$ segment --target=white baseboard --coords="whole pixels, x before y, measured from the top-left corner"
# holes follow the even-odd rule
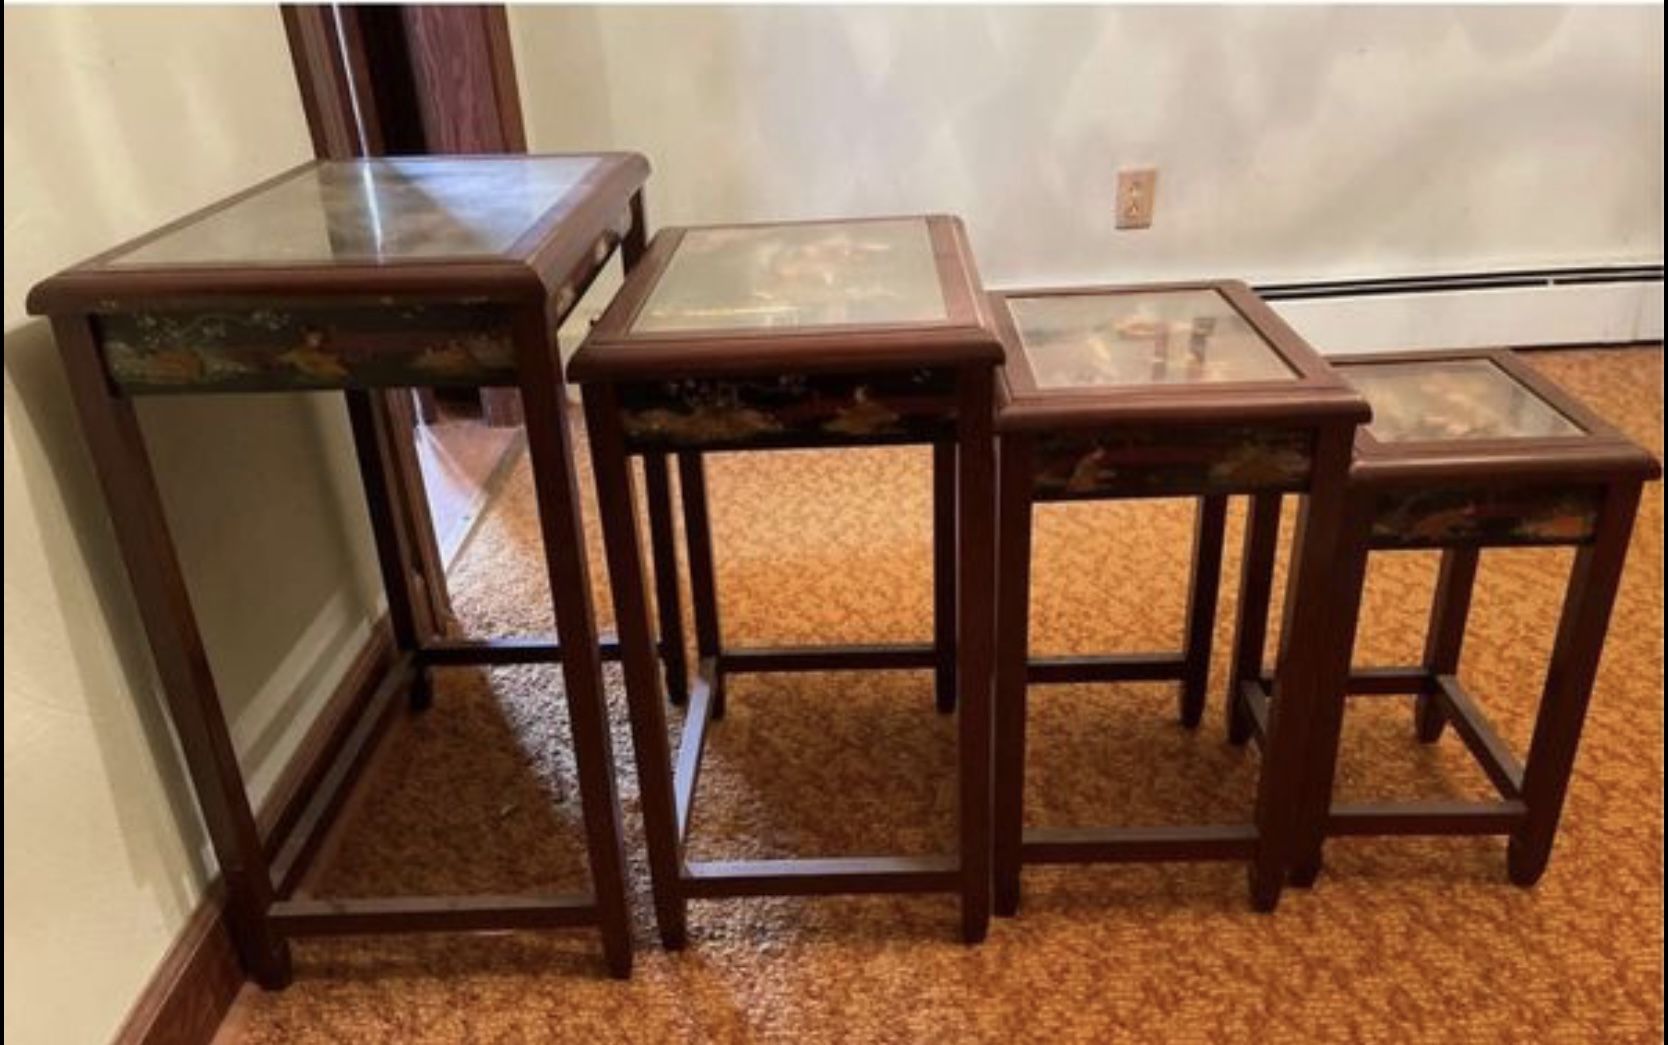
[[[1662,282],[1618,282],[1500,289],[1476,289],[1353,297],[1299,298],[1272,302],[1273,307],[1320,352],[1330,355],[1420,349],[1602,344],[1662,340],[1664,299]]]

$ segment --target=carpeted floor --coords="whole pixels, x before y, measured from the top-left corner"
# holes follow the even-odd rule
[[[1313,891],[1289,891],[1275,916],[1250,913],[1239,864],[1027,870],[1021,916],[995,922],[985,945],[963,947],[951,897],[735,900],[694,905],[688,951],[672,956],[657,947],[622,700],[610,675],[639,953],[631,983],[606,980],[590,932],[312,941],[296,944],[297,983],[284,993],[245,992],[224,1036],[248,1042],[341,1041],[1660,1041],[1663,1036],[1663,495],[1648,490],[1552,868],[1533,892],[1506,883],[1501,840],[1343,840],[1328,844],[1328,871]],[[585,870],[563,710],[554,671],[447,672],[434,708],[391,734],[316,891],[324,895],[533,890],[582,885]],[[819,855],[946,848],[953,833],[953,722],[933,713],[927,674],[749,676],[732,681],[730,716],[711,733],[694,834],[702,856]],[[928,456],[921,450],[715,457],[710,467],[725,627],[732,640],[803,642],[921,637],[929,633]],[[1243,506],[1235,506],[1207,725],[1194,734],[1178,727],[1169,685],[1051,687],[1035,694],[1027,817],[1057,825],[1235,818],[1249,808],[1258,758],[1224,743],[1221,699]],[[1046,651],[1158,648],[1178,641],[1192,518],[1187,502],[1044,508],[1037,529],[1033,644]],[[1555,550],[1485,553],[1462,674],[1510,741],[1524,749],[1570,555]],[[529,478],[523,464],[459,560],[452,578],[459,615],[481,634],[549,627]],[[1412,742],[1410,700],[1356,702],[1349,719],[1340,788],[1343,796],[1485,796],[1489,787],[1451,732],[1432,750]],[[1660,349],[1533,355],[1534,364],[1661,454],[1663,359]],[[1372,571],[1358,663],[1417,658],[1436,556],[1379,556]],[[605,577],[593,535],[593,576]]]

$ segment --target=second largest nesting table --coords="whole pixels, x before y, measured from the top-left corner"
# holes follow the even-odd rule
[[[960,894],[965,940],[983,939],[990,913],[991,701],[994,527],[993,379],[1002,356],[962,227],[954,218],[935,216],[770,225],[664,229],[569,365],[569,377],[583,388],[629,702],[658,922],[666,946],[683,946],[688,899],[734,896],[898,892]],[[659,696],[629,458],[679,452],[686,510],[704,518],[700,452],[929,443],[935,447],[937,638],[931,646],[807,648],[726,652],[718,647],[707,534],[690,531],[700,665],[675,763]],[[954,854],[699,862],[685,857],[707,725],[722,713],[721,675],[726,670],[783,671],[920,668],[938,672],[940,708],[958,710],[958,851]]]

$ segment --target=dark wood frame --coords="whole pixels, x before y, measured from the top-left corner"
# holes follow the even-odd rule
[[[992,405],[994,364],[1000,356],[963,228],[954,217],[930,216],[927,220],[948,313],[944,322],[709,332],[633,334],[630,327],[688,230],[665,228],[570,363],[569,379],[582,384],[625,670],[659,930],[665,946],[676,950],[686,943],[686,907],[690,899],[768,895],[949,892],[961,894],[963,939],[975,943],[986,935],[990,905],[990,703],[994,530]],[[932,669],[939,709],[958,712],[959,852],[934,856],[878,856],[750,861],[691,861],[686,852],[707,729],[722,713],[727,672]],[[702,451],[924,442],[934,445],[935,637],[933,644],[734,649],[721,644]],[[699,663],[675,760],[669,746],[664,710],[657,700],[629,457],[661,449],[634,440],[624,425],[621,392],[656,382],[905,371],[925,367],[947,370],[955,380],[943,404],[942,425],[932,437],[894,435],[860,439],[796,433],[761,444],[720,440],[681,442],[677,448],[686,519]]]
[[[1358,432],[1331,577],[1332,606],[1314,713],[1309,773],[1294,851],[1292,882],[1311,886],[1322,869],[1324,840],[1330,835],[1507,835],[1509,880],[1526,887],[1536,883],[1547,868],[1644,481],[1660,477],[1659,463],[1509,351],[1362,354],[1337,361],[1346,378],[1351,364],[1491,361],[1585,431],[1581,436],[1384,443],[1364,427]],[[1519,761],[1460,683],[1457,673],[1480,551],[1483,547],[1574,545],[1576,552],[1527,760]],[[1366,695],[1413,695],[1415,734],[1422,743],[1435,743],[1450,723],[1500,795],[1494,802],[1432,801],[1336,805],[1330,800],[1346,698]],[[1558,488],[1592,493],[1592,527],[1583,537],[1532,535],[1516,538],[1457,533],[1447,540],[1375,529],[1388,495],[1447,488],[1530,492],[1531,502]],[[1440,547],[1442,557],[1421,664],[1353,670],[1351,661],[1369,552]],[[1271,703],[1265,679],[1247,676],[1229,698],[1260,737]],[[1271,553],[1272,537],[1262,535],[1259,554]]]
[[[1350,439],[1368,413],[1363,398],[1343,384],[1312,349],[1244,285],[1233,281],[1007,291],[991,295],[1008,362],[1003,368],[997,422],[1000,444],[996,710],[995,890],[997,914],[1016,914],[1021,898],[1021,867],[1027,863],[1229,860],[1249,861],[1253,906],[1272,911],[1283,888],[1293,810],[1302,781],[1305,722],[1314,694],[1315,634],[1325,613],[1324,584],[1311,579],[1326,571],[1339,514]],[[1244,562],[1233,662],[1235,675],[1261,675],[1278,518],[1268,511],[1284,492],[1306,495],[1297,535],[1277,682],[1285,709],[1270,733],[1251,823],[1150,827],[1024,828],[1023,806],[1027,688],[1034,684],[1175,679],[1180,685],[1179,720],[1190,729],[1199,723],[1205,699],[1228,495],[1251,495],[1251,532],[1259,536]],[[1042,658],[1029,655],[1028,624],[1033,505],[1050,500],[1196,496],[1198,505],[1184,649],[1178,652]],[[1294,373],[1289,380],[1039,390],[1007,303],[1010,298],[1215,290],[1244,317]],[[1187,477],[1157,493],[1139,488],[1094,488],[1075,493],[1040,490],[1042,441],[1062,433],[1153,433],[1214,438],[1214,433],[1265,430],[1301,433],[1309,446],[1301,474],[1262,481],[1194,482]],[[1131,466],[1151,473],[1167,466],[1156,459]]]
[[[619,816],[599,662],[620,648],[596,635],[563,383],[553,332],[617,248],[628,267],[641,257],[646,233],[641,193],[649,165],[636,154],[603,155],[593,180],[569,193],[500,259],[438,259],[383,265],[100,267],[100,261],[160,235],[156,231],[44,281],[28,297],[32,314],[49,314],[174,723],[225,883],[228,927],[244,969],[265,987],[280,988],[292,979],[287,939],[295,935],[592,926],[599,928],[610,973],[628,976],[632,959]],[[462,297],[494,303],[513,334],[516,382],[526,403],[531,458],[560,642],[542,638],[471,640],[437,638],[412,603],[403,533],[396,522],[384,399],[361,385],[345,389],[387,597],[396,652],[362,713],[281,841],[263,839],[249,800],[167,526],[130,394],[107,369],[101,321],[132,309],[286,309],[321,301],[358,303],[368,324],[389,315],[388,330],[363,333],[369,347],[414,335],[391,320],[396,306]],[[591,894],[546,897],[490,896],[314,900],[291,896],[405,692],[415,708],[427,705],[427,671],[444,665],[560,662],[570,711],[592,878]],[[175,228],[250,195],[247,191],[163,228]]]

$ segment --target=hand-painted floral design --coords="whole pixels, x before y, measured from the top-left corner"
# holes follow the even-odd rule
[[[1580,544],[1592,537],[1601,492],[1592,488],[1507,487],[1503,488],[1451,487],[1438,489],[1420,488],[1381,495],[1373,525],[1371,538],[1376,547],[1418,548],[1451,545],[1505,545]]]
[[[1034,496],[1040,499],[1159,496],[1300,489],[1307,483],[1312,461],[1310,433],[1297,429],[1173,427],[1157,429],[1106,429],[1054,432],[1037,437]]]
[[[624,416],[624,429],[631,440],[641,442],[669,442],[683,446],[722,443],[747,442],[758,436],[781,431],[781,425],[769,415],[742,405],[697,404],[685,411],[657,407],[646,410],[627,412]]]
[[[293,368],[304,375],[327,382],[345,382],[352,376],[338,352],[329,342],[323,331],[310,329],[303,332],[303,344],[277,356],[277,361]]]
[[[947,369],[850,374],[828,374],[730,379],[695,379],[622,385],[619,395],[624,429],[633,446],[713,447],[750,445],[803,446],[923,440],[942,436],[954,419],[955,373]]]
[[[343,306],[321,306],[284,310],[254,307],[246,311],[116,313],[98,316],[100,340],[112,381],[128,393],[206,391],[276,391],[326,388],[512,384],[515,380],[514,348],[505,311],[498,306],[473,301],[401,306],[380,302]]]

